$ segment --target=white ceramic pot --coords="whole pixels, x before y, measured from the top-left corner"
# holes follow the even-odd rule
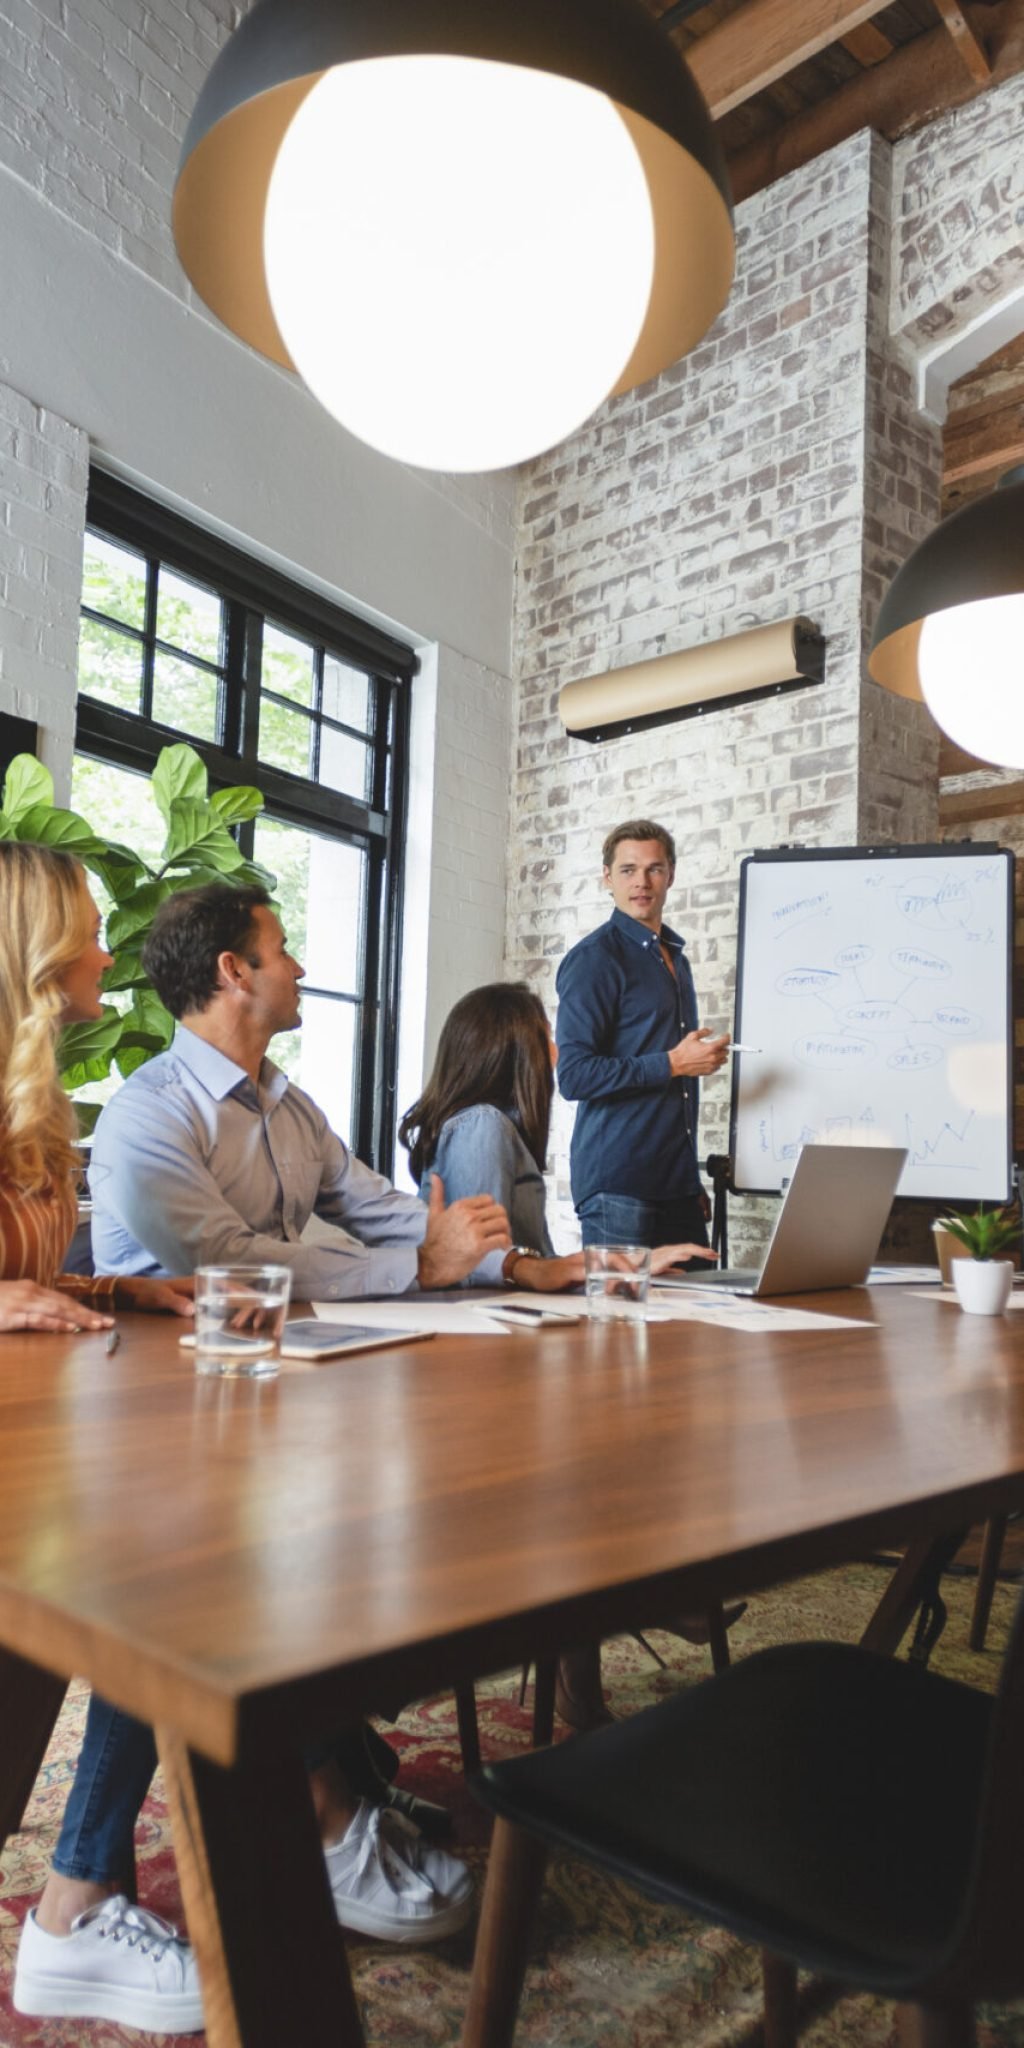
[[[1004,1312],[1010,1297],[1014,1267],[1010,1260],[978,1260],[969,1257],[955,1259],[952,1264],[952,1280],[961,1307],[967,1312],[985,1315],[997,1315]]]

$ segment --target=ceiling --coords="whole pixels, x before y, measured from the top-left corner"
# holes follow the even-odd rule
[[[878,0],[668,0],[645,0],[651,12],[663,22],[686,57],[716,120],[738,202],[868,125],[891,140],[913,131],[946,109],[964,102],[1024,69],[1024,0],[913,0],[881,5]]]

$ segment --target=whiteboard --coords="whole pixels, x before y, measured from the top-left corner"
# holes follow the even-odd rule
[[[761,1050],[733,1059],[730,1147],[733,1185],[740,1191],[778,1191],[802,1142],[905,1144],[909,1156],[897,1192],[949,1202],[1006,1201],[1011,1195],[1012,958],[1013,854],[993,846],[964,846],[759,853],[742,862],[735,1041]]]

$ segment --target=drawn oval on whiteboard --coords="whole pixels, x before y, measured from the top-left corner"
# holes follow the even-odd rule
[[[887,1057],[887,1066],[891,1069],[899,1071],[919,1071],[934,1067],[944,1059],[943,1049],[938,1046],[925,1044],[916,1046],[900,1048]]]
[[[840,978],[835,971],[823,968],[794,968],[783,974],[776,982],[776,989],[782,995],[796,997],[817,994],[834,985]]]
[[[945,1005],[934,1009],[930,1021],[933,1027],[952,1034],[967,1036],[976,1033],[980,1027],[980,1017],[959,1006]]]
[[[895,950],[890,956],[890,963],[902,972],[921,979],[944,978],[951,974],[952,967],[950,962],[915,947],[907,946]]]
[[[835,956],[836,966],[841,969],[851,969],[867,963],[874,957],[874,948],[864,944],[856,944],[841,950]]]
[[[876,1046],[867,1039],[835,1034],[821,1034],[802,1038],[795,1043],[794,1052],[797,1061],[804,1066],[834,1071],[865,1066],[876,1059]]]
[[[843,1013],[844,1022],[864,1030],[906,1030],[914,1021],[912,1012],[901,1004],[880,999],[866,999],[846,1007]]]

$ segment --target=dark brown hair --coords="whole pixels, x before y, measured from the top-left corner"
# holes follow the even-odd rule
[[[613,829],[605,839],[602,850],[603,869],[611,869],[618,844],[624,841],[656,841],[662,846],[669,864],[674,870],[676,862],[676,850],[674,838],[666,828],[647,819],[638,819],[627,822]]]
[[[442,1126],[458,1112],[484,1103],[514,1113],[523,1141],[542,1171],[546,1160],[553,1087],[548,1024],[543,1004],[524,982],[501,982],[474,989],[454,1005],[442,1029],[433,1070],[420,1099],[405,1113],[399,1127],[399,1140],[409,1150],[411,1171],[418,1184],[433,1161]]]
[[[216,882],[172,895],[160,906],[142,950],[142,964],[159,997],[175,1019],[206,1009],[218,990],[218,958],[225,952],[245,955],[255,944],[255,909],[271,905],[268,890],[257,884],[236,885]]]

